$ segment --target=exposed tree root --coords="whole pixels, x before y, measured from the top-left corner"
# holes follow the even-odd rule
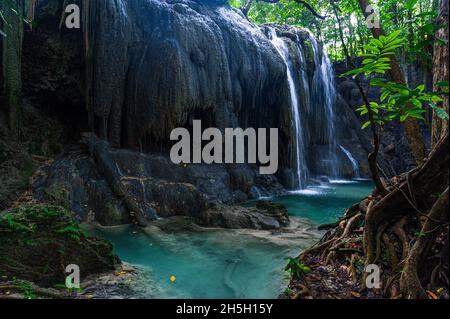
[[[390,192],[384,196],[376,195],[369,196],[347,210],[345,216],[335,223],[326,225],[320,229],[329,229],[321,241],[297,257],[313,269],[310,275],[306,275],[300,283],[310,289],[310,296],[323,296],[323,293],[315,293],[308,285],[308,276],[315,278],[314,288],[318,286],[315,272],[323,272],[327,268],[326,274],[333,278],[321,281],[325,286],[334,280],[349,288],[332,289],[334,294],[330,296],[328,288],[326,295],[335,298],[448,298],[449,285],[448,278],[449,269],[448,264],[449,247],[448,238],[449,226],[448,222],[449,148],[448,130],[423,165],[414,169],[408,173],[385,181]],[[381,271],[381,289],[370,289],[365,286],[365,279],[369,273],[364,270],[371,264],[377,265]],[[339,271],[333,271],[329,269],[343,269],[354,284],[340,278]],[[362,232],[358,225],[364,223]]]
[[[420,280],[418,271],[419,271],[420,264],[428,254],[431,247],[431,245],[436,239],[438,232],[434,231],[425,235],[420,236],[411,248],[411,252],[407,255],[403,272],[400,281],[400,288],[403,295],[407,298],[426,298],[426,293],[424,290]],[[448,211],[449,200],[448,193],[448,187],[443,194],[439,198],[431,210],[430,215],[434,219],[441,219]],[[422,229],[422,233],[430,232],[431,230],[436,229],[436,222],[427,219]]]

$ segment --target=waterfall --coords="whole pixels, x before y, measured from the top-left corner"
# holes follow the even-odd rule
[[[320,143],[328,145],[328,158],[324,159],[327,163],[328,171],[329,178],[336,178],[339,174],[338,170],[337,143],[337,137],[335,125],[335,115],[336,93],[333,67],[331,61],[323,49],[320,53],[317,41],[311,32],[307,29],[314,53],[315,71],[311,91],[313,107],[315,114],[314,120],[317,125]],[[322,56],[320,60],[320,55]]]
[[[300,40],[297,34],[297,47],[300,63],[300,72],[301,80],[303,85],[304,93],[304,106],[308,113],[311,111],[310,90],[308,77],[307,72],[307,67],[305,53],[300,41]]]
[[[330,59],[324,51],[320,49],[319,45],[312,33],[308,30],[310,42],[312,46],[315,71],[311,82],[308,78],[306,57],[304,49],[298,35],[295,45],[297,52],[293,51],[298,57],[300,69],[295,70],[287,42],[277,36],[275,28],[269,28],[270,40],[285,63],[291,101],[291,109],[292,127],[295,138],[292,148],[292,166],[295,171],[295,188],[302,189],[307,186],[309,172],[306,159],[307,139],[311,145],[319,146],[320,152],[319,157],[326,169],[326,173],[331,180],[339,177],[338,143],[337,142],[335,108],[337,95],[336,93],[333,66]],[[311,123],[309,135],[302,123],[302,119]],[[296,82],[295,73],[300,81]],[[297,88],[299,82],[303,87]],[[298,101],[300,96],[302,102]]]
[[[270,31],[271,41],[274,46],[282,58],[286,66],[287,76],[291,101],[291,116],[294,135],[294,154],[296,181],[295,188],[301,189],[306,187],[308,176],[308,172],[305,155],[304,134],[302,129],[301,118],[296,86],[293,74],[293,67],[290,58],[289,48],[285,42],[277,36],[275,29],[271,28]]]
[[[340,145],[341,150],[343,151],[350,161],[352,165],[353,171],[353,177],[356,178],[360,178],[359,164],[358,163],[354,157],[352,156],[351,152],[346,149],[342,146]]]

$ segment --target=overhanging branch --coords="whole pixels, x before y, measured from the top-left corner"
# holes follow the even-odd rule
[[[302,4],[306,8],[316,17],[320,19],[324,20],[327,16],[320,15],[308,2],[301,0],[293,0],[297,3]],[[245,16],[247,16],[249,10],[253,2],[253,0],[248,0],[247,2],[241,9]],[[278,3],[281,1],[279,0],[254,0],[256,1],[270,3]]]

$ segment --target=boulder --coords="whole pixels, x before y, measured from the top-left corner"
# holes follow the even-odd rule
[[[198,225],[208,227],[216,227],[238,229],[261,229],[268,230],[281,228],[289,225],[289,219],[286,208],[282,205],[264,201],[258,201],[255,208],[251,208],[239,206],[216,205],[208,209],[201,212],[195,221]]]
[[[66,276],[65,267],[72,264],[79,266],[81,279],[91,275],[113,270],[121,261],[112,253],[112,245],[106,241],[87,236],[79,227],[73,218],[73,214],[61,207],[38,205],[25,205],[0,213],[0,273],[0,277],[6,280],[16,278],[30,281],[45,287],[52,287],[58,284],[64,284]]]

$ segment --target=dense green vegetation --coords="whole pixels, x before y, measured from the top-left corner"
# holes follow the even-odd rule
[[[331,58],[336,61],[345,60],[345,55],[339,33],[339,23],[343,32],[345,44],[351,57],[355,57],[364,52],[364,46],[370,42],[372,35],[365,22],[363,13],[357,0],[326,0],[308,1],[313,9],[325,19],[318,18],[305,6],[293,0],[281,0],[277,3],[269,3],[262,1],[253,1],[248,14],[249,19],[256,23],[283,23],[308,28],[323,42]],[[433,0],[413,0],[403,1],[386,0],[374,2],[380,17],[380,22],[386,33],[391,33],[397,30],[401,30],[402,34],[408,41],[408,45],[401,50],[401,57],[406,62],[420,61],[431,67],[432,50],[436,28],[433,22],[437,16],[439,1]],[[240,8],[247,4],[249,0],[230,0],[231,5]]]
[[[70,211],[58,206],[31,204],[26,204],[0,213],[0,239],[2,243],[0,247],[0,275],[7,284],[0,286],[0,291],[5,289],[16,290],[22,290],[26,298],[33,299],[35,296],[31,284],[26,282],[16,282],[18,278],[41,284],[46,287],[51,287],[65,281],[65,266],[74,263],[86,268],[85,276],[93,272],[113,270],[118,260],[112,251],[112,245],[108,242],[90,237],[81,229]]]

